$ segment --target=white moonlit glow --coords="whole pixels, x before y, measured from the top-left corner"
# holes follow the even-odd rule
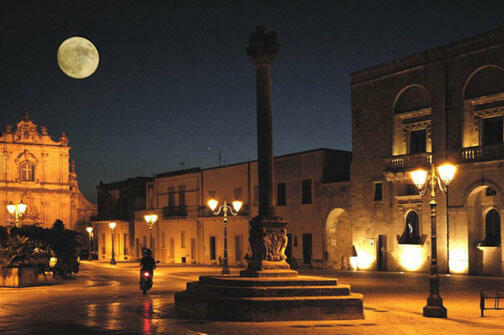
[[[82,79],[91,76],[97,69],[99,62],[99,56],[98,51],[92,42],[82,37],[72,37],[65,40],[58,49],[57,54],[57,61],[60,68],[67,76],[76,79]]]

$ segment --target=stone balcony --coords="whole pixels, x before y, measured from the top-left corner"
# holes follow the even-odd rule
[[[428,168],[430,164],[432,153],[418,153],[416,154],[411,154],[401,155],[389,157],[384,159],[385,167],[384,173],[387,181],[395,181],[400,180],[409,179],[408,172],[417,168],[421,167]]]
[[[458,162],[462,164],[464,163],[483,162],[489,161],[504,160],[504,143],[499,143],[499,144],[488,146],[478,146],[463,148],[459,151],[458,158]]]

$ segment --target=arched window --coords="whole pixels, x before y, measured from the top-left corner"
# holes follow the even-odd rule
[[[22,181],[34,181],[35,171],[35,164],[27,160],[22,162],[19,166],[19,179]]]
[[[420,244],[421,242],[419,228],[419,219],[417,213],[414,211],[410,211],[406,217],[404,233],[398,239],[399,244]]]
[[[496,209],[492,209],[487,212],[485,219],[485,237],[481,245],[488,246],[500,246],[501,241],[500,224],[500,215]]]

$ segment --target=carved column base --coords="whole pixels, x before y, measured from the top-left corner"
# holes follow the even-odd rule
[[[249,241],[252,251],[252,256],[248,263],[247,270],[241,271],[239,276],[246,277],[293,277],[297,276],[297,271],[291,270],[289,265],[286,261],[285,251],[288,242],[287,238],[286,221],[279,217],[258,217],[253,218],[250,222]]]

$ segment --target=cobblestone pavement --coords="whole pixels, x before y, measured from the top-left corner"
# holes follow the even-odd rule
[[[357,334],[390,335],[413,334],[475,334],[482,331],[486,334],[504,334],[504,311],[486,311],[484,318],[480,317],[479,302],[479,289],[483,287],[491,289],[504,288],[504,278],[461,276],[442,276],[440,287],[445,306],[448,310],[448,319],[423,318],[422,311],[428,292],[428,274],[360,272],[340,272],[313,269],[301,270],[302,274],[336,277],[342,283],[351,284],[354,292],[364,293],[365,319],[354,321],[305,321],[244,323],[178,319],[173,311],[173,296],[176,291],[184,290],[186,282],[196,280],[200,274],[219,274],[219,268],[200,266],[161,266],[156,270],[153,291],[144,297],[138,288],[138,269],[135,263],[120,263],[115,267],[103,262],[83,262],[80,272],[76,280],[57,282],[47,279],[42,286],[16,289],[12,288],[0,288],[0,334],[221,334],[273,334],[277,335],[318,334],[346,335]]]

